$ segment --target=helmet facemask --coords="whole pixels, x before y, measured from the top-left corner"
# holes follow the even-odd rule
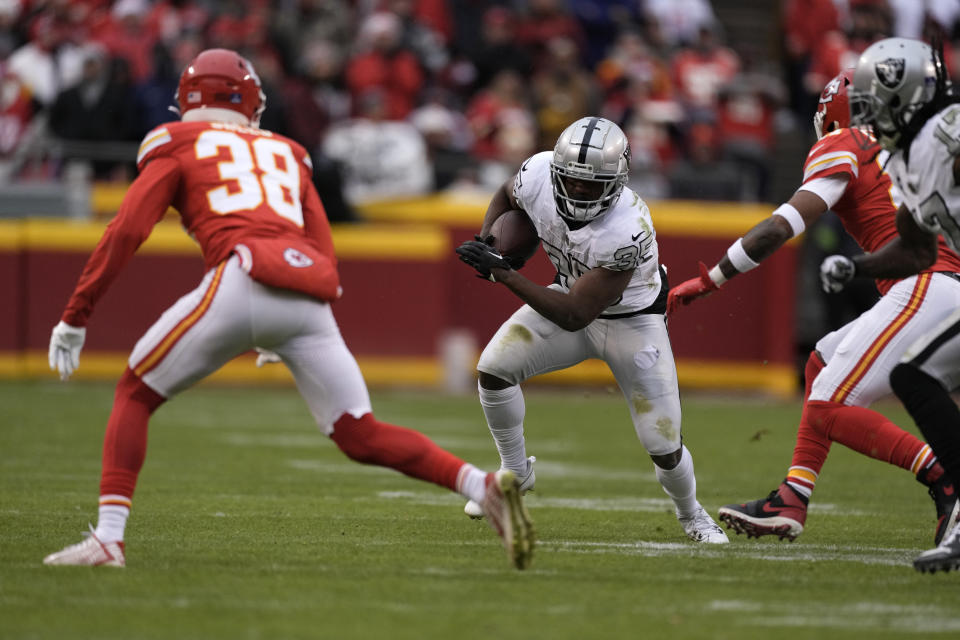
[[[589,165],[579,165],[571,163],[564,167],[551,165],[551,179],[558,208],[563,217],[576,221],[589,221],[599,216],[609,208],[619,195],[626,181],[626,176],[596,176]]]

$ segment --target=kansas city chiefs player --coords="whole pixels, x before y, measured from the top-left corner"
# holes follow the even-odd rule
[[[182,120],[158,127],[145,137],[137,158],[139,174],[86,265],[50,341],[50,364],[65,381],[77,367],[87,324],[96,302],[171,205],[179,211],[184,228],[198,241],[208,270],[199,285],[169,308],[136,344],[118,386],[104,442],[98,524],[86,540],[45,557],[44,564],[125,566],[124,532],[136,483],[145,455],[149,417],[163,402],[218,369],[229,360],[256,347],[274,351],[289,368],[320,429],[353,460],[389,467],[411,476],[439,484],[481,504],[490,524],[501,536],[514,565],[523,569],[531,559],[534,537],[515,476],[509,472],[486,473],[448,453],[417,432],[378,421],[373,416],[365,382],[337,327],[329,303],[339,296],[340,288],[329,224],[311,180],[310,158],[298,143],[257,127],[265,104],[258,77],[248,61],[233,51],[212,48],[199,54],[183,72],[176,95]]]
[[[730,527],[749,536],[773,535],[793,540],[803,531],[808,503],[832,442],[838,442],[862,454],[907,469],[928,489],[936,507],[935,541],[939,541],[960,519],[960,502],[930,447],[866,406],[890,392],[889,374],[906,348],[960,304],[960,287],[955,279],[939,272],[957,272],[960,260],[941,240],[937,262],[918,275],[875,282],[883,297],[859,318],[820,339],[806,364],[804,406],[791,463],[785,480],[765,498],[721,508],[718,516]],[[848,90],[854,72],[850,68],[831,80],[822,92],[814,123],[818,138],[805,161],[803,182],[791,199],[737,240],[711,270],[700,263],[700,277],[681,283],[670,292],[668,304],[672,312],[698,298],[719,290],[728,279],[750,270],[830,208],[838,215],[847,231],[865,251],[873,252],[903,233],[908,222],[899,208],[899,195],[882,167],[887,158],[867,129],[849,128]],[[824,276],[824,287],[832,291],[831,281]]]

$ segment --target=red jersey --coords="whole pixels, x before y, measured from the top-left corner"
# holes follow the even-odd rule
[[[337,298],[338,283],[329,222],[312,182],[312,166],[306,151],[294,141],[265,130],[235,124],[206,122],[170,122],[149,132],[141,144],[136,163],[140,173],[129,188],[120,207],[88,261],[61,319],[72,326],[84,326],[98,299],[172,205],[180,214],[183,227],[199,244],[207,269],[215,266],[236,252],[252,278],[270,285],[302,291],[321,299]]]
[[[847,175],[849,179],[845,192],[832,209],[839,217],[845,229],[865,252],[874,252],[898,236],[896,225],[896,212],[900,204],[898,195],[889,177],[882,168],[888,153],[880,151],[876,141],[859,130],[844,128],[827,134],[812,147],[805,162],[803,182],[835,175]],[[935,263],[923,272],[960,272],[960,258],[948,248],[943,239],[938,238],[938,257]],[[876,280],[877,289],[885,295],[899,279]]]

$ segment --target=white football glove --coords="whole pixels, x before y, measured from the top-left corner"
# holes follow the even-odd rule
[[[823,290],[828,293],[837,293],[843,290],[845,286],[856,275],[856,264],[849,258],[842,255],[831,255],[824,259],[820,267],[820,277]]]
[[[61,320],[52,330],[48,356],[50,368],[59,372],[60,379],[66,381],[79,366],[79,356],[85,340],[85,327],[72,327]]]
[[[259,368],[265,365],[282,362],[282,360],[278,354],[272,351],[263,348],[255,347],[255,350],[258,354],[256,362],[256,366]]]

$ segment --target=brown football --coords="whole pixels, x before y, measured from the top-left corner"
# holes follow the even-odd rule
[[[494,237],[494,246],[502,255],[527,261],[534,256],[539,246],[540,241],[535,228],[532,222],[523,210],[511,210],[504,213],[493,223],[490,232]]]

